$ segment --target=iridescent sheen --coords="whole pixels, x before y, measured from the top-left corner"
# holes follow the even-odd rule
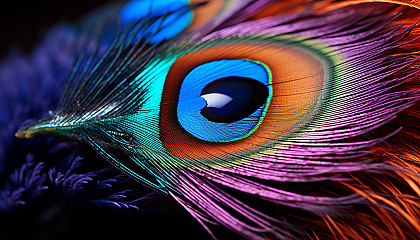
[[[213,235],[209,225],[219,224],[249,239],[303,239],[314,235],[312,229],[291,216],[293,211],[299,211],[303,219],[311,215],[333,238],[337,234],[348,236],[387,236],[385,228],[375,223],[384,216],[411,227],[410,236],[414,236],[420,225],[412,223],[415,214],[408,215],[397,207],[406,204],[414,209],[414,204],[386,202],[383,197],[390,187],[378,190],[375,181],[365,180],[377,173],[394,173],[403,171],[418,174],[418,165],[367,158],[374,148],[401,130],[398,124],[389,124],[402,111],[414,105],[420,99],[420,91],[412,84],[420,74],[417,47],[418,29],[414,20],[404,25],[398,18],[409,19],[416,14],[392,5],[380,4],[357,5],[319,1],[311,7],[302,8],[305,1],[287,2],[263,0],[259,1],[232,1],[223,1],[223,8],[210,20],[193,29],[188,29],[187,19],[167,28],[152,28],[165,22],[166,17],[204,8],[205,4],[184,5],[178,9],[149,8],[150,12],[139,11],[139,21],[134,21],[132,28],[123,28],[111,44],[103,46],[99,38],[93,48],[89,45],[76,63],[57,109],[52,116],[20,129],[15,136],[28,138],[40,135],[62,136],[86,143],[119,169],[145,185],[172,196]],[[221,120],[202,112],[207,106],[222,107],[235,99],[235,94],[227,94],[232,86],[240,86],[239,82],[218,85],[218,81],[227,78],[240,78],[259,82],[254,87],[265,86],[268,95],[255,111],[233,120]],[[332,225],[343,224],[340,217],[355,216],[353,209],[359,206],[374,207],[364,222],[374,223],[378,231],[363,235],[350,230],[334,232]],[[408,182],[415,177],[404,175],[409,191],[418,193],[418,185]],[[381,193],[376,195],[360,184],[360,178],[371,183],[370,187]],[[118,17],[129,16],[131,2]],[[403,201],[403,194],[394,194],[394,201]],[[376,217],[385,208],[391,212]],[[216,84],[214,92],[204,91]],[[266,6],[277,7],[273,14]],[[391,211],[401,214],[392,219]],[[387,206],[382,209],[378,201]],[[294,13],[283,15],[291,9]]]

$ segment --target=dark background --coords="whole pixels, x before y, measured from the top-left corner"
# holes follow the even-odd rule
[[[106,0],[20,0],[5,0],[0,2],[0,59],[4,58],[8,53],[12,47],[16,47],[25,53],[30,53],[33,46],[40,41],[43,32],[55,24],[61,22],[74,22],[94,9],[112,1]]]

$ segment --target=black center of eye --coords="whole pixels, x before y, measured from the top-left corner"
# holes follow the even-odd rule
[[[207,102],[207,106],[201,110],[201,114],[207,119],[213,122],[224,123],[232,123],[243,119],[251,114],[266,103],[269,93],[267,86],[256,80],[244,77],[225,77],[212,82],[203,88],[201,95]],[[260,119],[250,119],[257,121]]]

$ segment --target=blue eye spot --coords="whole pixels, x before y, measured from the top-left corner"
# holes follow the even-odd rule
[[[201,110],[201,114],[210,121],[221,123],[232,123],[240,120],[250,115],[264,104],[265,104],[269,94],[267,86],[256,80],[244,77],[226,77],[212,82],[203,89],[200,96],[206,99],[207,106]]]
[[[267,66],[259,62],[243,59],[234,59],[232,60],[222,60],[205,63],[196,67],[187,74],[181,85],[177,108],[177,116],[179,124],[189,133],[195,137],[202,140],[212,142],[227,142],[240,140],[248,136],[257,129],[264,117],[270,101],[272,93],[271,85],[271,74]]]
[[[193,12],[185,10],[188,8],[188,0],[161,0],[157,1],[153,0],[134,0],[127,3],[122,9],[120,13],[120,19],[123,26],[133,21],[148,17],[159,17],[171,12],[176,12],[169,15],[163,20],[159,20],[151,24],[145,32],[139,32],[138,36],[143,34],[150,35],[155,33],[160,28],[162,29],[151,38],[150,43],[156,43],[163,40],[170,39],[182,32],[190,25],[193,17]]]

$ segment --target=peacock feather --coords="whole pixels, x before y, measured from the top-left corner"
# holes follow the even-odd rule
[[[218,238],[217,225],[250,239],[416,239],[420,234],[420,170],[418,144],[418,111],[420,66],[418,57],[420,31],[417,26],[420,4],[416,1],[302,1],[247,0],[205,1],[169,0],[163,1],[135,0],[125,3],[117,3],[104,14],[91,19],[82,32],[86,37],[85,44],[78,49],[80,53],[57,108],[49,117],[20,129],[15,136],[28,138],[44,135],[65,137],[88,144],[113,165],[141,183],[171,196],[202,224],[212,237]]]

